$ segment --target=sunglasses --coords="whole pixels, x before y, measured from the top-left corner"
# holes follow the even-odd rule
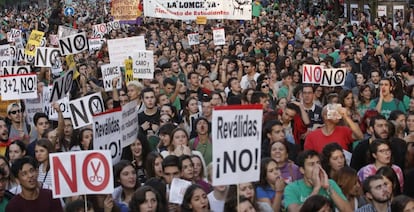
[[[9,114],[13,114],[14,115],[18,113],[21,113],[21,110],[17,110],[13,111],[10,111]]]
[[[265,88],[270,87],[266,84],[265,84],[260,87]]]
[[[269,78],[267,77],[265,77],[264,80],[269,80]]]

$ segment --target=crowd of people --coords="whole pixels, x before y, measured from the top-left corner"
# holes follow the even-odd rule
[[[414,211],[414,184],[410,180],[414,175],[414,17],[414,11],[407,9],[404,16],[395,26],[392,17],[379,17],[369,21],[365,12],[358,13],[359,24],[351,25],[349,20],[337,17],[332,8],[334,1],[325,1],[323,8],[315,1],[306,6],[306,1],[287,1],[253,0],[252,5],[253,16],[251,21],[209,20],[204,26],[191,21],[182,21],[141,17],[103,36],[108,40],[144,35],[146,48],[154,52],[154,78],[126,81],[123,76],[121,89],[104,92],[101,65],[110,63],[107,43],[95,51],[85,51],[71,56],[61,57],[63,72],[74,69],[77,73],[69,96],[71,100],[101,91],[108,111],[134,101],[137,103],[139,132],[134,142],[122,150],[122,160],[113,166],[114,193],[52,199],[49,153],[90,150],[94,149],[92,126],[74,129],[71,119],[63,116],[59,103],[51,104],[58,114],[57,122],[41,111],[32,116],[33,125],[29,124],[25,100],[12,102],[7,105],[7,114],[0,119],[0,211],[87,211],[172,211],[335,211]],[[263,129],[261,157],[260,179],[256,182],[250,182],[233,185],[212,186],[212,147],[214,140],[211,135],[213,107],[240,104],[261,104],[263,108]],[[8,8],[0,12],[0,39],[2,44],[7,44],[7,33],[12,29],[21,29],[25,42],[33,29],[45,32],[46,46],[51,46],[49,36],[57,33],[58,26],[63,25],[95,37],[92,25],[111,21],[110,4],[99,0],[94,4],[84,1],[77,2],[75,16],[64,16],[61,3],[54,1],[51,7],[45,9],[32,4],[29,8]],[[344,68],[347,72],[344,85],[333,87],[302,83],[303,65],[320,65],[326,68]],[[169,203],[169,193],[174,177],[191,182],[184,194],[182,204]],[[49,68],[39,68],[29,64],[38,75],[38,94],[41,99],[43,87],[52,83],[55,77]],[[216,27],[225,27],[226,44],[218,46],[214,44],[212,30]],[[190,46],[186,34],[198,32],[200,44]],[[25,61],[13,61],[21,66]]]

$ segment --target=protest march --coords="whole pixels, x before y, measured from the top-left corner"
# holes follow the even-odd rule
[[[174,212],[288,211],[293,212],[334,211],[414,211],[414,203],[414,143],[414,5],[411,1],[275,0],[77,0],[16,1],[0,0],[0,211],[33,211]]]

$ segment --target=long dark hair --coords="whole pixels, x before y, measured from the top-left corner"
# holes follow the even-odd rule
[[[204,192],[203,188],[197,184],[193,184],[187,188],[184,195],[183,200],[181,207],[181,212],[191,212],[193,211],[191,207],[190,208],[192,196],[194,195],[195,190],[199,189],[203,191]]]
[[[162,203],[160,194],[153,188],[150,186],[145,186],[138,188],[134,193],[129,204],[129,208],[131,212],[140,212],[140,205],[144,203],[146,200],[146,193],[148,192],[152,192],[155,194],[157,202],[157,205],[156,212],[163,212],[165,209],[163,203]]]
[[[397,196],[401,194],[401,185],[400,185],[398,177],[395,172],[392,168],[388,166],[384,166],[377,170],[376,174],[385,177],[393,183],[393,196]]]

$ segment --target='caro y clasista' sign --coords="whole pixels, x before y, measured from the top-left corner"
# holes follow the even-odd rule
[[[260,174],[260,163],[262,123],[263,110],[261,105],[244,105],[242,106],[231,106],[215,107],[213,111],[212,120],[213,157],[213,185],[224,185],[241,183],[258,181]]]

